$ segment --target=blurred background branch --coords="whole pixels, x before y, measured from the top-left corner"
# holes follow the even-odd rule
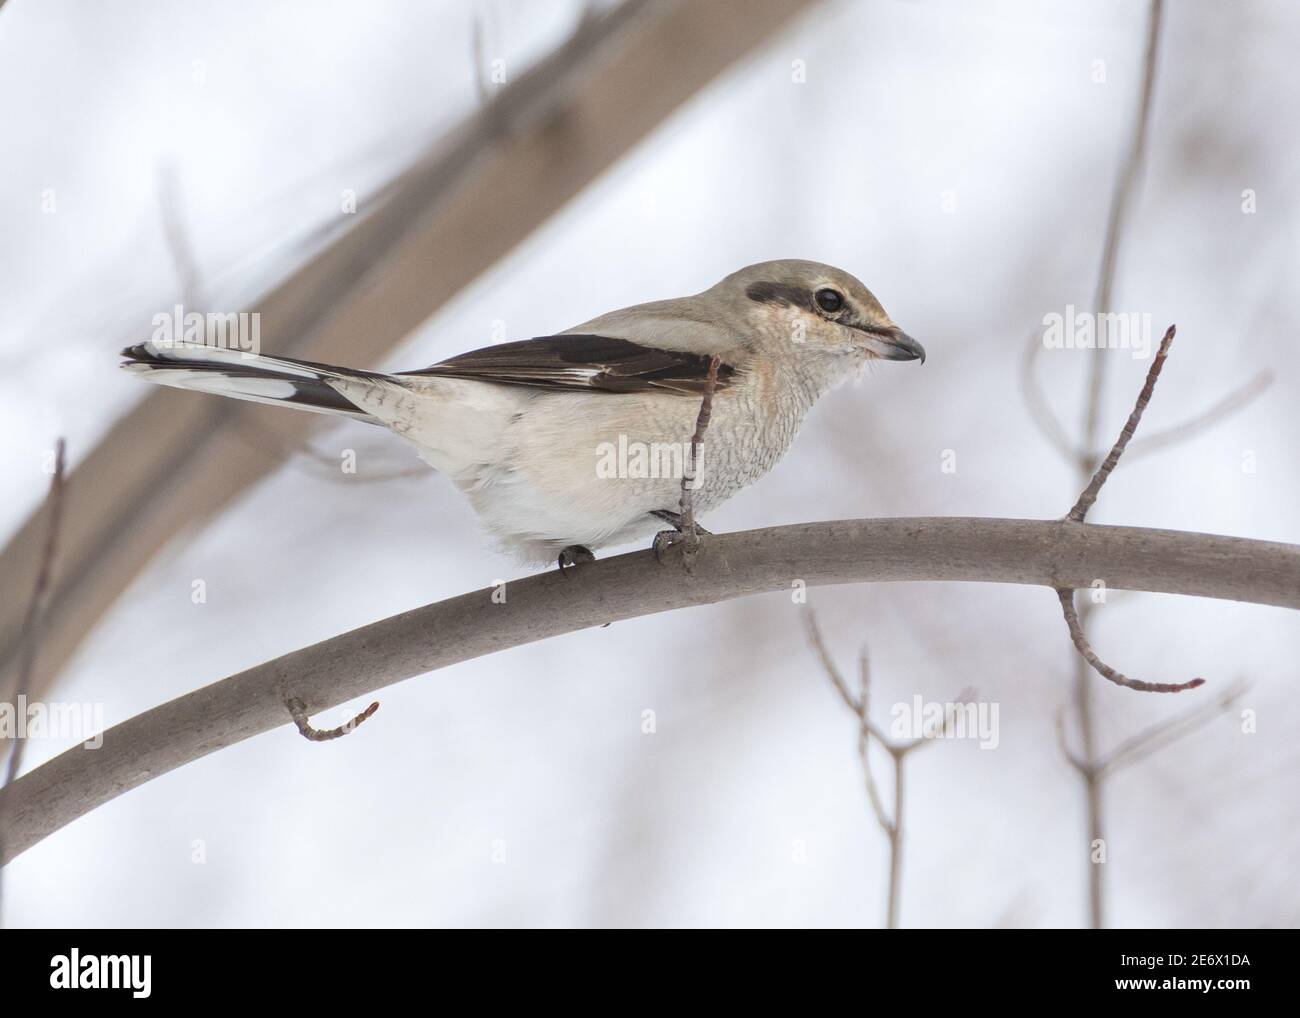
[[[47,529],[41,546],[40,561],[24,616],[19,649],[20,664],[12,688],[0,685],[0,705],[14,707],[13,718],[16,723],[20,713],[26,718],[25,701],[32,687],[32,678],[48,609],[48,592],[58,556],[61,522],[64,512],[64,480],[66,449],[65,439],[59,438],[55,445],[50,486],[44,503]],[[3,780],[0,784],[0,859],[6,858],[5,838],[7,827],[4,815],[3,790],[13,783],[20,768],[26,736],[19,726],[8,739],[8,750]],[[0,889],[4,883],[0,873]]]
[[[871,677],[868,651],[864,643],[859,654],[859,691],[853,694],[835,664],[811,609],[805,609],[803,614],[808,640],[818,660],[841,700],[858,720],[858,752],[868,799],[879,826],[888,839],[888,872],[885,925],[889,929],[898,929],[901,906],[901,880],[903,856],[903,810],[905,799],[905,758],[914,750],[950,733],[954,710],[974,697],[973,690],[964,690],[953,702],[946,705],[942,722],[920,736],[907,740],[892,739],[873,722],[870,715],[870,689]],[[891,758],[893,772],[893,814],[886,810],[875,780],[870,758],[870,740],[873,736]]]

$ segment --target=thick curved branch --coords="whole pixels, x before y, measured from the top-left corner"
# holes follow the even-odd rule
[[[591,563],[567,580],[554,570],[509,583],[503,604],[496,586],[409,611],[304,648],[178,698],[109,729],[97,751],[77,747],[40,766],[0,792],[0,814],[6,825],[4,862],[80,816],[134,787],[212,752],[287,723],[284,699],[295,696],[313,714],[397,681],[480,656],[570,632],[665,611],[791,588],[799,581],[811,586],[884,581],[955,581],[1032,584],[1055,588],[1087,588],[1100,577],[1110,589],[1137,589],[1300,608],[1300,546],[1204,534],[1048,521],[959,518],[903,518],[822,522],[716,535],[701,544],[691,575],[681,569],[680,546],[659,565],[648,550]]]

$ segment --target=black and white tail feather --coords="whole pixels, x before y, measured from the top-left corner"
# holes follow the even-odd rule
[[[148,342],[122,350],[123,368],[154,383],[272,405],[284,406],[323,414],[343,416],[375,424],[382,423],[342,395],[331,383],[337,381],[365,379],[378,380],[387,377],[376,373],[344,369],[302,360],[249,354],[241,351],[194,343],[158,344]]]

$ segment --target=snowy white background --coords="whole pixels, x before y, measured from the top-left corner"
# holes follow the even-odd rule
[[[883,912],[885,845],[862,791],[854,723],[811,660],[790,597],[775,595],[614,625],[487,657],[382,690],[380,714],[347,740],[314,747],[286,726],[152,781],[49,837],[6,869],[6,926],[878,924]],[[817,258],[857,273],[930,355],[926,365],[889,365],[824,399],[781,467],[705,522],[714,530],[881,514],[1059,517],[1075,498],[1073,477],[1034,429],[1018,392],[1022,347],[1045,313],[1090,304],[1114,174],[1139,85],[1145,4],[989,2],[827,2],[705,91],[417,333],[382,367],[413,368],[485,343],[497,318],[513,339],[555,332],[613,307],[700,290],[740,265],[775,257]],[[570,2],[178,3],[9,1],[0,12],[0,528],[12,532],[43,495],[42,456],[64,434],[74,463],[145,390],[115,368],[116,352],[180,296],[162,228],[160,192],[169,188],[196,254],[206,303],[233,309],[292,264],[315,231],[337,224],[339,191],[376,186],[476,103],[470,36],[479,15],[490,55],[520,69],[566,36],[580,11]],[[1115,306],[1179,325],[1179,340],[1145,424],[1154,430],[1194,413],[1267,366],[1278,380],[1253,406],[1194,441],[1117,472],[1092,519],[1299,542],[1297,281],[1300,11],[1282,0],[1228,5],[1196,0],[1167,11],[1147,168],[1119,272]],[[374,485],[358,481],[416,460],[396,438],[347,422],[316,436],[318,449],[359,448],[360,474],[346,479],[295,458],[200,533],[182,528],[83,646],[55,695],[104,703],[109,725],[243,668],[360,624],[519,573],[480,541],[469,507],[435,474]],[[1079,782],[1056,748],[1052,716],[1068,700],[1073,663],[1055,597],[1040,588],[897,583],[817,590],[810,598],[844,667],[870,641],[879,711],[916,693],[942,701],[969,685],[1001,706],[1001,747],[932,746],[910,762],[904,925],[1077,925],[1085,919],[1086,842]],[[1286,610],[1139,594],[1101,609],[1093,636],[1102,654],[1128,673],[1160,680],[1250,678],[1257,735],[1227,715],[1108,785],[1110,917],[1115,925],[1295,926],[1300,919],[1299,699],[1300,622]],[[1190,704],[1106,686],[1096,691],[1103,748]],[[1087,353],[1042,356],[1042,379],[1072,431],[1080,418]],[[1113,352],[1103,433],[1117,432],[1147,365]],[[32,742],[28,769],[66,747]],[[4,597],[21,596],[30,579],[3,576]],[[207,581],[207,604],[190,603],[193,579]],[[643,709],[657,711],[657,734],[641,734]],[[1258,192],[1258,213],[1241,213],[1244,188]],[[806,61],[807,83],[791,83],[791,61]],[[317,720],[337,724],[370,698]]]

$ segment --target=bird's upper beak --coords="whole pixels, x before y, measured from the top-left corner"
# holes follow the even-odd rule
[[[866,348],[870,354],[881,359],[905,361],[918,359],[923,363],[926,356],[924,348],[914,339],[896,327],[866,328],[860,330],[867,336]]]

